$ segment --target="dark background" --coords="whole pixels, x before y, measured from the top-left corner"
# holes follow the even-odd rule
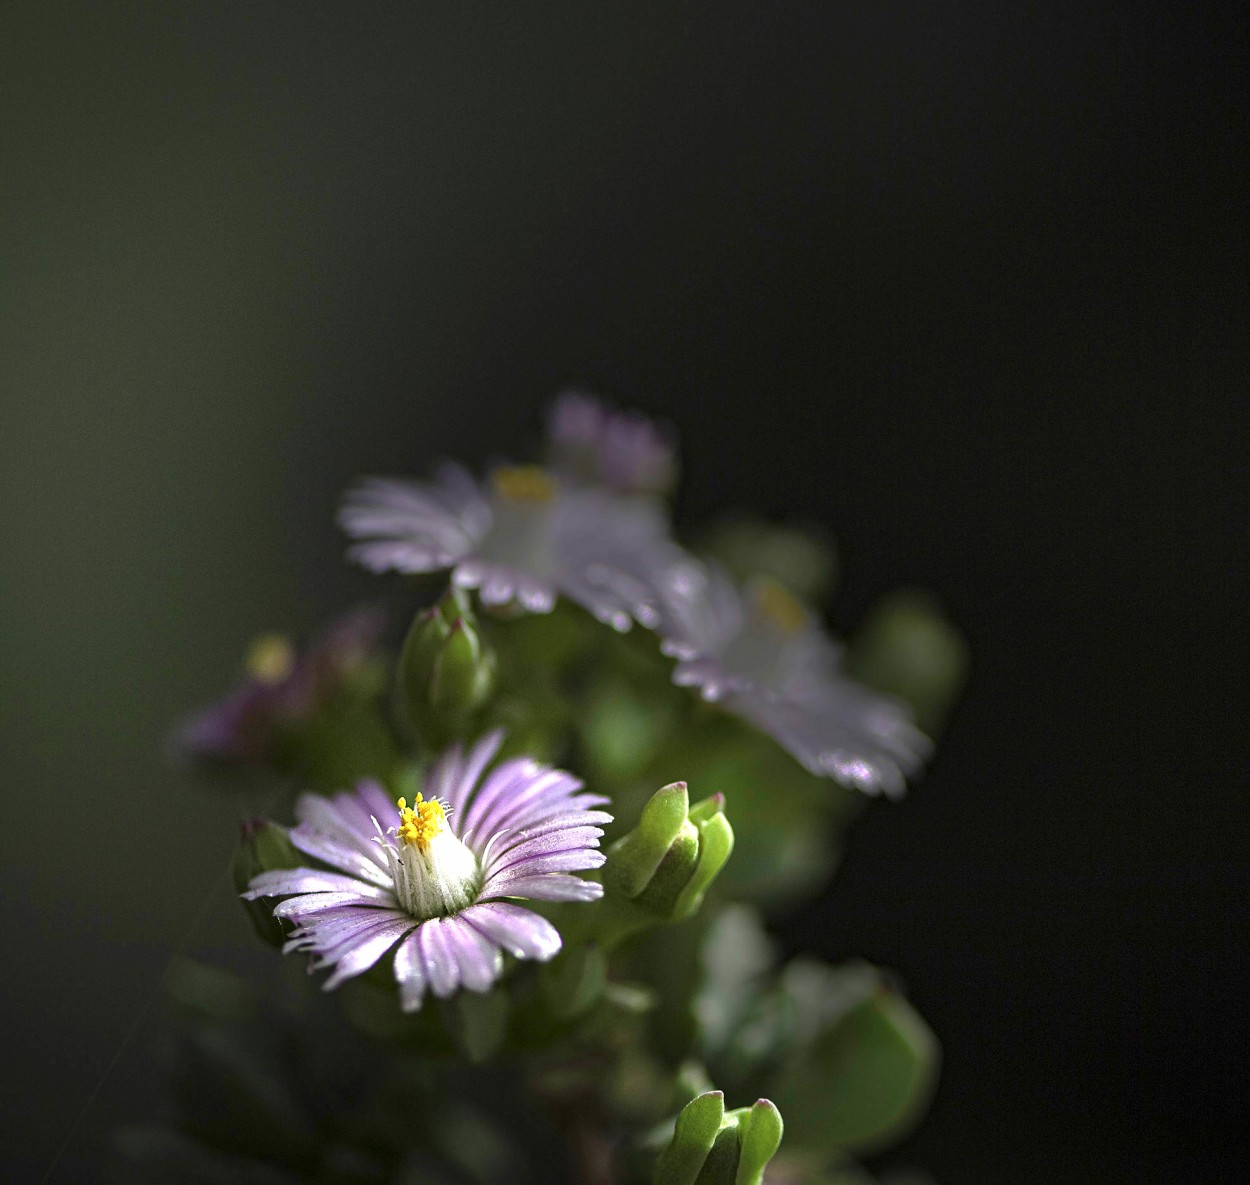
[[[1244,19],[1204,6],[1069,3],[571,4],[11,6],[2,20],[0,146],[0,615],[4,1060],[0,1176],[37,1181],[86,1107],[56,1180],[92,1180],[100,1133],[117,1119],[143,1118],[154,1094],[145,1007],[173,950],[237,942],[242,924],[224,891],[187,935],[233,844],[232,805],[195,795],[161,752],[170,721],[228,685],[247,639],[264,627],[304,630],[373,585],[345,568],[331,517],[338,492],[358,472],[421,471],[440,453],[478,461],[521,449],[551,393],[574,381],[675,420],[684,436],[686,523],[741,505],[833,526],[847,573],[833,616],[846,629],[884,589],[911,582],[935,589],[973,641],[974,679],[932,771],[903,805],[872,808],[828,899],[798,916],[786,939],[833,958],[856,953],[897,968],[946,1047],[935,1109],[904,1151],[944,1183],[1244,1180],[1247,943],[1246,766],[1244,416],[1248,252]]]

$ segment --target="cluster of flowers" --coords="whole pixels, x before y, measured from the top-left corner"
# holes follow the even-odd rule
[[[884,974],[864,965],[796,961],[777,970],[762,919],[746,901],[786,902],[828,866],[825,830],[843,826],[855,797],[816,780],[896,798],[928,752],[933,734],[959,682],[962,650],[956,633],[915,600],[869,615],[846,656],[799,594],[816,597],[832,556],[803,535],[762,526],[709,543],[724,563],[695,554],[675,540],[668,507],[678,471],[674,438],[664,426],[573,392],[554,403],[539,463],[496,466],[480,476],[446,462],[427,480],[369,478],[348,491],[339,514],[353,560],[375,573],[442,576],[434,603],[417,611],[398,650],[384,646],[384,618],[371,610],[343,617],[301,652],[273,634],[253,646],[244,684],[179,730],[177,750],[200,763],[262,771],[298,788],[292,823],[247,822],[233,878],[260,936],[323,971],[326,991],[354,980],[345,1014],[374,1037],[396,1037],[395,1068],[454,1049],[476,1064],[503,1053],[543,1055],[525,1084],[535,1103],[576,1127],[595,1180],[672,1185],[763,1185],[764,1174],[809,1185],[838,1180],[850,1154],[904,1131],[927,1105],[937,1062],[937,1042]],[[405,1180],[445,1143],[406,1127],[359,1151],[364,1181]],[[347,1123],[318,1109],[332,1093],[319,1087],[298,1141],[264,1146],[304,1170],[336,1165]],[[378,1077],[377,1113],[415,1088],[407,1072]],[[454,1180],[520,1180],[509,1166],[483,1175],[454,1159]],[[754,1106],[728,1110],[713,1082],[755,1098]],[[501,981],[514,960],[551,961],[552,966]],[[477,1125],[491,1123],[469,1088],[461,1101]],[[627,830],[600,846],[613,821],[606,789]],[[849,676],[843,664],[908,702],[875,692]],[[547,760],[592,772],[593,789]],[[457,1086],[430,1076],[429,1100]],[[699,802],[673,773],[707,786]],[[189,1180],[182,1164],[151,1179]],[[780,1154],[783,1110],[792,1153]],[[669,928],[700,913],[699,928]]]
[[[483,482],[458,465],[445,463],[430,482],[369,478],[347,493],[340,515],[352,558],[374,572],[449,573],[453,589],[474,590],[484,606],[501,613],[549,613],[562,595],[619,632],[637,624],[658,634],[662,651],[675,660],[672,678],[769,733],[809,771],[871,793],[899,794],[928,745],[902,705],[871,692],[841,674],[838,649],[808,609],[776,581],[759,579],[741,589],[721,567],[692,555],[674,541],[664,503],[677,471],[673,439],[663,428],[638,415],[611,410],[583,394],[566,394],[555,403],[549,422],[546,464],[496,468]],[[273,914],[292,926],[285,949],[312,953],[312,967],[331,967],[327,990],[371,969],[390,951],[403,1009],[417,1010],[426,995],[487,990],[503,972],[505,953],[521,959],[548,959],[562,946],[554,926],[516,901],[593,901],[603,887],[573,874],[601,867],[605,798],[584,792],[578,778],[525,757],[510,758],[487,772],[503,738],[496,730],[468,750],[454,745],[432,766],[415,804],[393,803],[374,780],[330,798],[306,793],[297,802],[290,844],[319,864],[261,872],[247,887],[248,899],[284,898]],[[378,622],[366,616],[337,627],[301,660],[270,639],[253,654],[251,681],[223,704],[191,721],[182,743],[203,755],[238,759],[262,743],[265,726],[302,711],[377,641]]]
[[[617,630],[627,631],[633,622],[658,632],[664,652],[676,659],[673,680],[746,719],[771,736],[809,770],[870,794],[900,795],[929,748],[905,706],[863,688],[840,672],[840,651],[811,611],[775,581],[757,578],[742,589],[717,564],[695,558],[674,542],[661,495],[669,490],[677,470],[672,437],[638,414],[612,411],[587,396],[567,393],[556,402],[549,419],[547,467],[500,467],[481,482],[457,464],[445,464],[430,482],[390,479],[369,479],[348,493],[340,515],[341,526],[355,541],[349,555],[374,572],[430,573],[448,569],[454,587],[477,590],[483,605],[548,613],[562,594]]]

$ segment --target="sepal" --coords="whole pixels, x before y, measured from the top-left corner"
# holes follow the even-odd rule
[[[299,867],[302,861],[283,827],[265,820],[255,819],[240,823],[240,840],[232,862],[232,879],[239,895],[246,893],[253,878],[262,872]],[[259,937],[270,945],[281,947],[287,937],[282,922],[273,916],[272,903],[261,900],[240,900]]]

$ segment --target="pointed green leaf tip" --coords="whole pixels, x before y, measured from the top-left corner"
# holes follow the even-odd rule
[[[780,1112],[770,1100],[760,1099],[739,1119],[740,1143],[740,1159],[733,1185],[761,1185],[764,1169],[780,1147],[784,1126]]]
[[[784,1126],[779,1111],[769,1100],[760,1099],[751,1107],[725,1113],[722,1091],[711,1091],[694,1098],[677,1116],[672,1140],[657,1160],[654,1177],[654,1185],[761,1185],[764,1170],[780,1146]]]
[[[724,1097],[721,1091],[710,1091],[699,1096],[686,1105],[678,1115],[672,1139],[657,1161],[653,1185],[694,1185],[719,1131],[724,1117]]]
[[[699,834],[699,859],[693,875],[683,890],[674,909],[674,918],[680,920],[693,914],[701,905],[704,895],[731,855],[734,844],[734,835],[731,825],[721,809],[724,797],[716,795],[700,804],[690,813]]]

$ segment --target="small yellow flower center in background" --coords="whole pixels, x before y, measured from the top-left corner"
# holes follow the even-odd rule
[[[419,792],[413,805],[410,809],[404,796],[397,800],[400,817],[400,824],[397,830],[397,836],[402,842],[414,845],[423,851],[433,838],[444,829],[446,815],[442,804],[436,800],[425,800]]]
[[[556,494],[556,482],[539,466],[517,466],[501,468],[492,474],[492,482],[495,492],[501,497],[515,501],[543,502],[550,501]]]
[[[761,613],[786,634],[795,634],[806,625],[808,618],[807,610],[787,589],[774,579],[763,577],[758,580],[754,589],[756,603]]]
[[[263,683],[273,685],[281,682],[291,674],[295,664],[295,652],[289,640],[281,634],[269,633],[258,636],[250,647],[246,660],[246,669],[253,678]]]

